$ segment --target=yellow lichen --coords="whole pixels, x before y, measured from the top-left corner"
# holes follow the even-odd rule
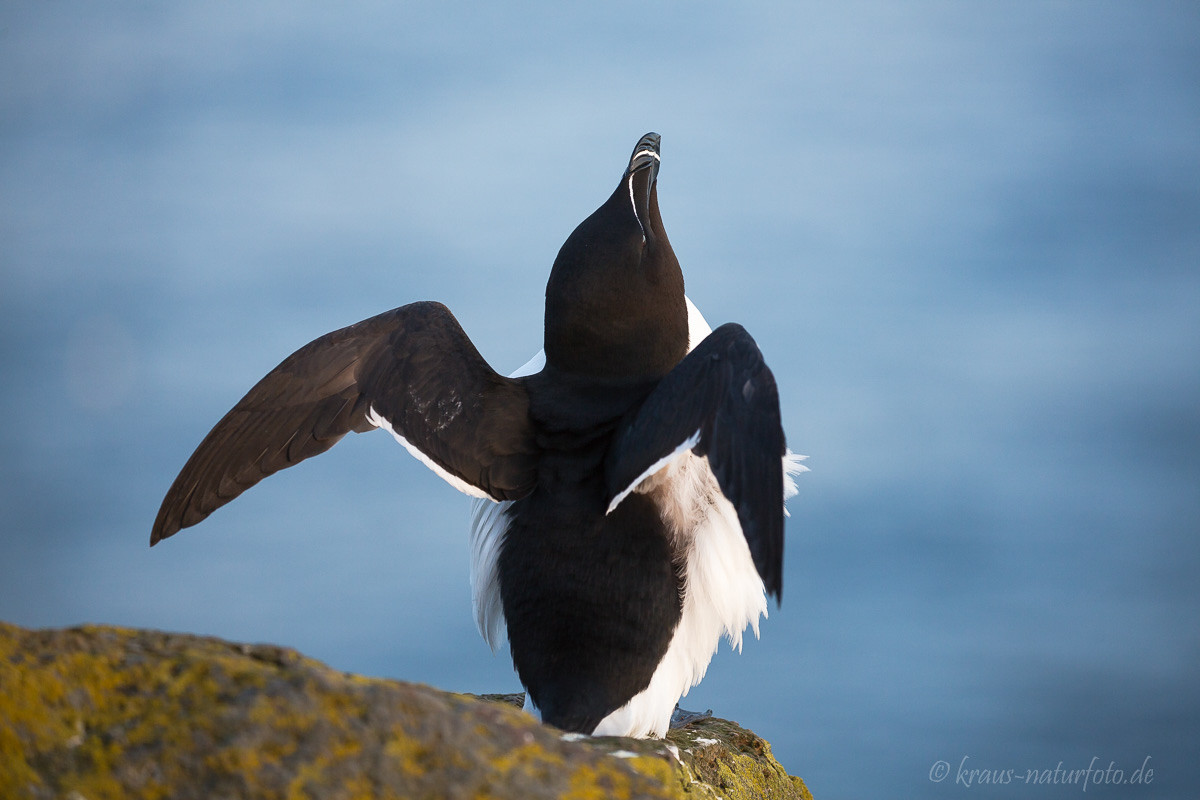
[[[289,650],[272,646],[232,645],[212,639],[104,627],[38,632],[0,623],[0,798],[40,797],[157,800],[176,797],[241,796],[281,800],[437,797],[450,785],[462,797],[560,796],[586,798],[713,796],[707,780],[725,784],[720,793],[733,799],[784,786],[785,796],[806,796],[806,791],[771,759],[765,742],[733,725],[716,721],[703,735],[721,738],[723,747],[701,748],[679,765],[658,743],[623,740],[567,741],[513,707],[411,685],[340,674]]]
[[[429,768],[428,760],[430,755],[425,744],[408,736],[402,729],[396,729],[385,746],[384,753],[388,758],[396,761],[403,772],[413,777],[420,777],[426,774]]]

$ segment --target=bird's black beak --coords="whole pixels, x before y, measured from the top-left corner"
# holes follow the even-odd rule
[[[656,133],[651,132],[642,136],[634,149],[624,176],[624,181],[628,187],[631,202],[644,234],[650,229],[649,220],[650,195],[655,185],[660,165],[660,147],[661,137]]]

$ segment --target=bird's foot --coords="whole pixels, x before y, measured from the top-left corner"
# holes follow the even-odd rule
[[[692,723],[699,722],[712,718],[712,708],[702,712],[694,712],[683,710],[677,704],[670,720],[670,728],[675,729],[683,728]]]

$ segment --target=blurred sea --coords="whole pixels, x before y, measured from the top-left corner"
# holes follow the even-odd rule
[[[343,669],[478,693],[518,690],[506,652],[493,656],[473,628],[467,577],[468,503],[380,433],[351,437],[329,453],[268,480],[198,527],[149,550],[149,526],[172,478],[212,424],[269,368],[315,336],[415,299],[445,301],[496,369],[510,372],[540,347],[543,284],[561,241],[615,187],[631,144],[647,129],[663,133],[660,204],[692,298],[713,324],[740,320],[757,338],[779,381],[790,446],[811,456],[788,525],[784,600],[739,657],[724,649],[684,705],[735,719],[760,733],[817,797],[1079,797],[1079,784],[1025,782],[1028,770],[1110,769],[1086,797],[1193,798],[1200,779],[1200,281],[1200,6],[1159,0],[1145,3],[752,3],[740,5],[361,4],[328,9],[292,5],[11,3],[0,8],[0,561],[0,619],[35,627],[108,622],[287,644]],[[963,784],[968,770],[1014,771],[1011,784]],[[1147,764],[1154,778],[1134,786],[1112,782]]]

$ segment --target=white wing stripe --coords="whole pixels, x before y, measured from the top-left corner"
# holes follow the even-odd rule
[[[389,422],[375,411],[372,405],[366,418],[370,424],[388,431],[406,450],[456,489],[472,497],[492,499],[485,491],[466,482],[460,478],[448,472],[416,447],[407,441],[405,437],[394,430]]]
[[[621,502],[645,480],[666,466],[677,457],[684,453],[689,451],[698,443],[700,436],[699,428],[695,433],[677,447],[674,451],[655,462],[619,493],[614,497],[606,510],[606,514],[610,514]]]

